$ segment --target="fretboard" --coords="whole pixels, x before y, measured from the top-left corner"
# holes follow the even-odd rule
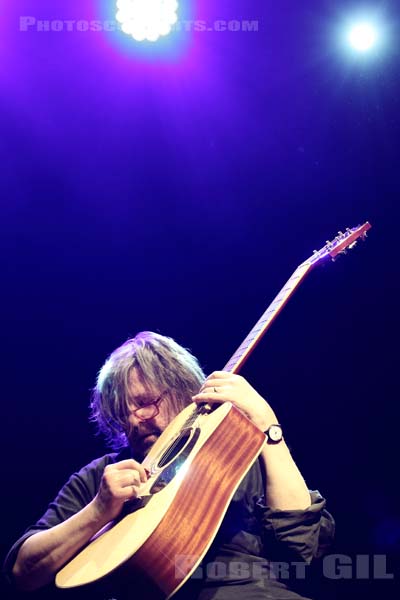
[[[368,231],[371,227],[368,221],[363,224],[351,229],[347,228],[345,233],[339,232],[333,241],[327,241],[326,245],[318,251],[314,251],[313,255],[297,267],[297,268],[239,347],[225,366],[223,370],[229,372],[234,373],[238,372],[241,367],[263,336],[297,288],[311,269],[315,266],[329,259],[335,260],[337,256],[346,253],[347,249],[352,249],[356,244],[359,239],[365,240]]]
[[[306,261],[297,268],[266,310],[225,366],[222,370],[236,374],[239,370],[256,346],[273,322],[294,292],[314,265],[310,262]]]

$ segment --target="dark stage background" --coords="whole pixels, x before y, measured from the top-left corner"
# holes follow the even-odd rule
[[[360,3],[324,1],[267,3],[260,1],[187,2],[192,19],[258,19],[259,31],[185,32],[167,56],[139,54],[135,45],[111,32],[72,32],[20,31],[20,16],[31,15],[39,19],[107,19],[107,3],[94,0],[61,2],[18,0],[0,7],[1,201],[2,463],[2,555],[29,524],[37,519],[71,472],[107,451],[87,420],[90,389],[105,358],[119,344],[140,330],[160,331],[192,349],[208,373],[222,367],[297,265],[339,231],[369,219],[373,227],[366,242],[338,261],[312,273],[249,360],[242,373],[269,400],[279,416],[296,459],[310,487],[320,489],[337,521],[336,552],[356,559],[356,555],[387,555],[387,571],[394,574],[398,566],[400,539],[397,446],[399,436],[398,325],[399,73],[398,53],[399,7],[393,2],[368,3],[381,12],[390,32],[388,45],[372,59],[352,57],[337,44],[336,27]],[[322,598],[396,598],[396,580],[358,579],[353,572],[352,579],[321,579]]]

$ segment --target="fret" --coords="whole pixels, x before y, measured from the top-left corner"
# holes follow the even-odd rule
[[[182,429],[184,429],[192,427],[198,417],[200,413],[200,406],[196,405],[196,406],[185,422],[182,427]]]
[[[286,302],[308,272],[312,265],[307,263],[298,267],[263,314],[223,369],[224,371],[233,372],[237,371],[241,365],[260,340],[281,310]]]

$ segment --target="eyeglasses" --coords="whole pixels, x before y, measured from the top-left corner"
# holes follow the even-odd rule
[[[155,417],[159,414],[159,406],[162,401],[166,398],[168,394],[168,390],[164,390],[156,400],[133,410],[130,412],[136,417],[142,421],[149,420]]]

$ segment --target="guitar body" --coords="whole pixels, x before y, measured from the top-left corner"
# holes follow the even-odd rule
[[[143,464],[150,473],[149,479],[141,488],[142,505],[119,521],[111,523],[101,530],[89,544],[56,575],[56,585],[64,589],[91,583],[109,574],[123,565],[123,572],[129,571],[129,576],[144,579],[163,597],[171,597],[193,573],[210,546],[220,526],[232,497],[244,476],[258,457],[265,442],[265,435],[250,422],[244,414],[229,403],[225,403],[209,413],[199,414],[197,405],[190,405],[173,420],[151,449]],[[193,414],[197,415],[190,427],[184,426]]]

